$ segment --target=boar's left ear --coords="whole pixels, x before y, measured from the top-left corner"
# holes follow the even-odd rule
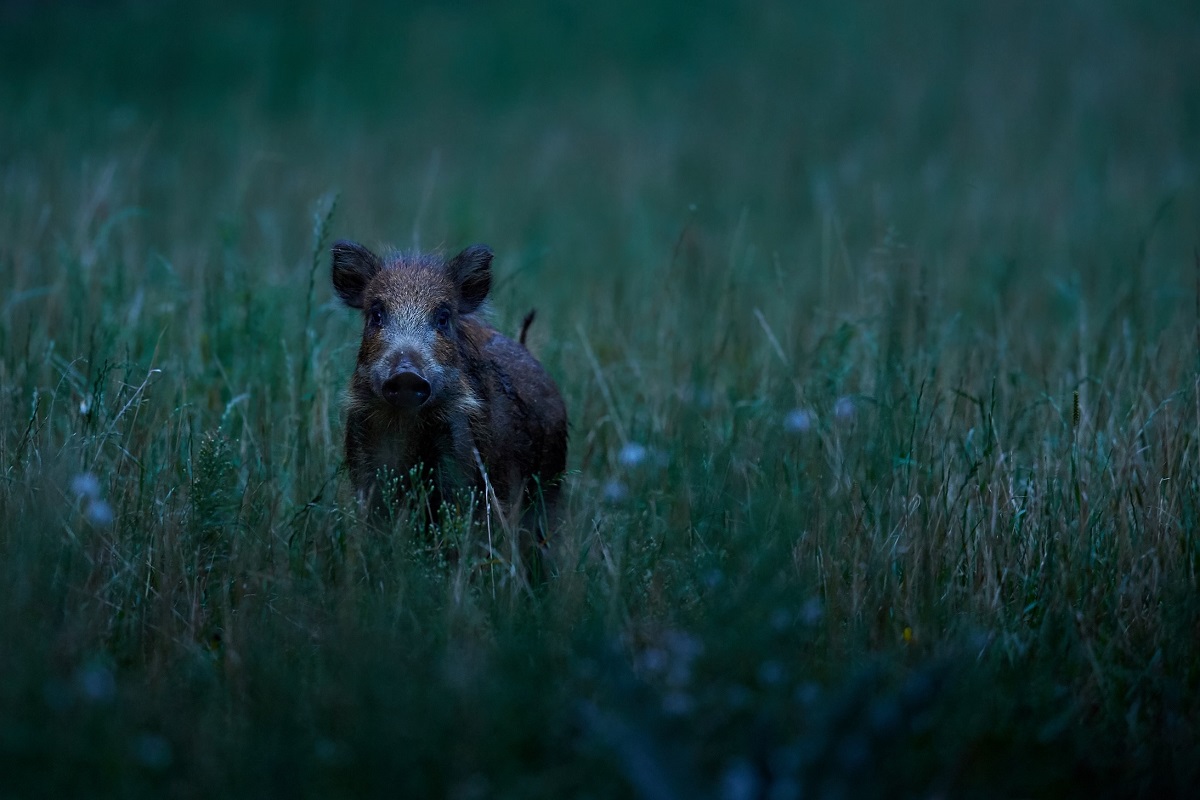
[[[381,268],[381,262],[378,256],[366,248],[354,242],[339,240],[332,247],[332,280],[335,291],[346,304],[353,308],[362,308],[364,290],[368,282]]]
[[[490,289],[491,281],[490,265],[493,257],[493,251],[485,245],[471,245],[448,262],[447,269],[459,292],[459,313],[468,314],[476,310],[485,300]]]

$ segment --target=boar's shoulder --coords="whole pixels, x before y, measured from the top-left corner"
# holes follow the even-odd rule
[[[482,348],[483,357],[493,368],[494,378],[499,389],[510,401],[525,408],[549,427],[565,423],[565,412],[557,387],[539,363],[524,346],[498,333],[492,333]]]
[[[486,438],[491,462],[507,461],[525,475],[540,475],[544,479],[556,477],[564,471],[567,443],[567,421],[565,407],[556,385],[529,351],[522,345],[494,331],[481,346],[480,353],[485,364],[491,390]]]

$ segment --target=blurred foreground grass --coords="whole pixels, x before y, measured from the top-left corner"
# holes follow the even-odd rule
[[[1200,698],[1200,405],[1196,246],[1200,238],[1200,15],[1188,3],[1018,3],[983,11],[933,0],[900,4],[488,5],[10,3],[0,10],[0,606],[0,795],[54,794],[752,797],[1186,795],[1198,786]],[[569,509],[550,579],[530,590],[466,523],[444,530],[468,555],[449,564],[429,537],[375,535],[357,524],[340,467],[339,398],[357,349],[357,321],[331,299],[322,240],[331,235],[405,247],[454,247],[485,240],[498,252],[494,318],[507,331],[536,306],[532,346],[561,384],[573,420]]]

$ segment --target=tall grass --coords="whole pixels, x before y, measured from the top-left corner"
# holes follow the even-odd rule
[[[1187,4],[1029,4],[976,12],[934,1],[897,6],[626,7],[325,7],[233,7],[199,21],[176,5],[6,7],[0,38],[0,328],[0,794],[555,796],[679,797],[1185,795],[1196,788],[1200,697],[1200,382],[1196,361],[1200,136],[1200,20]],[[529,585],[487,530],[463,516],[419,536],[402,522],[389,535],[362,524],[340,468],[340,397],[356,354],[358,323],[326,291],[326,242],[341,235],[383,245],[454,248],[484,240],[497,251],[493,319],[509,333],[536,306],[530,345],[561,385],[573,421],[566,512],[547,580]]]

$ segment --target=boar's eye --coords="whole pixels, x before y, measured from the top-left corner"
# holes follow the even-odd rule
[[[385,317],[385,313],[381,303],[377,301],[370,306],[368,313],[368,322],[369,326],[375,328],[382,327]]]
[[[447,307],[441,307],[436,313],[434,319],[434,326],[440,333],[448,335],[450,333],[451,313]]]

